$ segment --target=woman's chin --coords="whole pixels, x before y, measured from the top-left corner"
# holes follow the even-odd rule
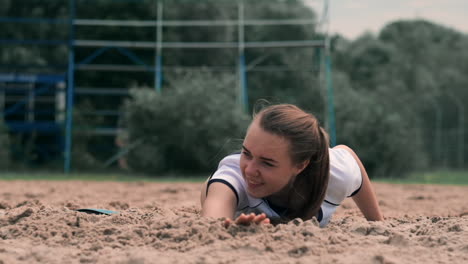
[[[247,193],[251,196],[255,198],[261,199],[262,198],[266,196],[259,188],[249,188],[248,186],[247,191]]]

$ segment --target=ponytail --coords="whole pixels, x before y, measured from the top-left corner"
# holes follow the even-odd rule
[[[329,179],[329,146],[327,134],[322,127],[318,127],[319,137],[317,144],[319,147],[316,152],[309,158],[309,163],[306,167],[296,178],[294,182],[289,196],[288,207],[291,210],[287,216],[288,220],[291,220],[298,217],[304,220],[310,219],[318,214],[321,205],[325,197]]]

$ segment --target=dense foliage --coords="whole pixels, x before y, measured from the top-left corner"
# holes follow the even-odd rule
[[[337,98],[338,131],[340,140],[353,146],[361,153],[367,165],[378,175],[399,175],[414,168],[461,167],[468,149],[459,147],[466,141],[466,133],[467,121],[462,119],[467,112],[462,103],[468,96],[468,78],[462,74],[468,71],[468,53],[465,48],[468,43],[468,37],[452,30],[426,21],[399,21],[391,23],[384,27],[378,36],[364,35],[354,41],[348,41],[337,36],[333,42],[335,89]]]
[[[233,84],[235,84],[230,76],[215,76],[208,72],[202,72],[198,74],[179,74],[176,79],[170,82],[170,86],[161,95],[150,89],[132,89],[131,99],[126,102],[124,110],[125,116],[123,120],[123,125],[128,133],[125,145],[129,147],[128,162],[131,169],[148,173],[157,173],[171,171],[206,171],[215,168],[219,159],[229,152],[240,150],[240,143],[248,123],[249,118],[242,110],[236,100]]]

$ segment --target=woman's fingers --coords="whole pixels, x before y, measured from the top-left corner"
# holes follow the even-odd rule
[[[245,214],[241,214],[236,220],[235,222],[236,224],[247,225],[251,224],[255,217],[255,214],[253,213],[246,215]]]
[[[253,220],[254,223],[259,224],[263,222],[267,217],[266,218],[266,214],[262,213],[263,214],[258,215],[257,214]]]
[[[228,228],[233,222],[230,218],[226,218],[223,223],[223,226],[226,228]]]
[[[271,219],[267,218],[266,214],[262,213],[262,214],[258,216],[258,218],[256,222],[256,224],[270,224],[270,220]]]
[[[232,220],[228,218],[226,219],[225,220],[223,224],[226,228],[233,224],[243,225],[258,224],[268,224],[270,223],[270,219],[263,213],[259,215],[256,215],[253,213],[247,215],[242,213],[241,215],[237,217],[235,221]]]

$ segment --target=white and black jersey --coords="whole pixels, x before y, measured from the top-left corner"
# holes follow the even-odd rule
[[[362,177],[359,165],[352,155],[348,150],[341,148],[329,149],[330,161],[330,177],[324,202],[322,204],[317,217],[321,227],[323,227],[327,225],[336,209],[346,197],[350,197],[357,193],[360,189],[362,184]],[[225,184],[235,193],[237,200],[236,217],[242,213],[264,213],[270,218],[278,218],[285,213],[287,209],[276,206],[270,203],[266,199],[262,199],[251,197],[247,192],[247,185],[244,180],[240,168],[240,154],[234,154],[226,157],[220,162],[217,170],[210,178],[208,182],[207,193],[210,184],[214,182],[220,182]]]

